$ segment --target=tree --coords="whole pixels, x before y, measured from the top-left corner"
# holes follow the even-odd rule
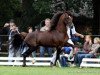
[[[84,15],[84,16],[93,18],[93,7],[92,0],[65,0],[63,1],[68,4],[67,5],[68,10],[72,11],[74,15],[79,16],[80,15]]]
[[[93,34],[100,34],[100,24],[99,20],[100,16],[100,8],[99,10],[100,5],[98,1],[100,0],[1,0],[0,1],[0,24],[2,27],[4,23],[10,19],[15,19],[17,23],[22,30],[24,30],[29,26],[35,27],[35,26],[40,24],[40,22],[46,18],[51,18],[55,12],[59,11],[70,10],[74,16],[78,17],[79,16],[86,16],[84,17],[93,19],[94,17],[94,23],[92,28],[93,30]],[[93,13],[93,8],[94,10],[94,16]],[[86,22],[88,21],[83,21]],[[93,3],[91,2],[93,1]]]
[[[92,27],[93,28],[93,32],[92,32],[94,35],[99,34],[100,36],[100,10],[99,6],[100,8],[100,4],[99,0],[93,0],[93,4],[94,14],[94,20],[93,18],[94,22],[94,23]]]
[[[52,0],[51,9],[50,13],[51,11],[52,13],[53,14],[59,11],[66,11],[66,5],[64,1],[62,0]]]
[[[20,5],[21,7],[20,2],[19,0],[0,0],[0,26],[3,26],[3,24],[11,19],[16,17],[17,19],[18,15],[18,14],[21,10],[20,7],[21,9]]]
[[[31,27],[35,28],[35,26],[39,25],[41,21],[48,17],[50,17],[50,12],[49,14],[50,10],[50,0],[41,0],[43,1],[39,0],[22,0],[22,14],[20,28],[25,30],[28,26],[33,26]]]

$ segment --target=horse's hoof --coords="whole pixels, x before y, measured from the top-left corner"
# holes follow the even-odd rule
[[[22,65],[22,67],[26,67],[26,65]]]
[[[50,62],[50,66],[52,67],[57,66],[53,64],[53,62]]]
[[[51,62],[50,61],[50,66],[53,67],[53,63]]]

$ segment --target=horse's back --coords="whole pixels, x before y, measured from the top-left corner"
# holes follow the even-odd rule
[[[25,41],[29,43],[27,44],[32,44],[35,45],[33,44],[37,45],[36,44],[40,45],[49,46],[57,46],[62,44],[64,40],[64,35],[63,34],[56,31],[36,31],[31,33],[30,33],[26,36]]]

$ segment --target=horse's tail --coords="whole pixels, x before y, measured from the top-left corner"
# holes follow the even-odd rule
[[[15,34],[13,37],[12,44],[15,49],[19,48],[22,44],[24,40],[27,35],[27,33],[23,32],[19,34]]]

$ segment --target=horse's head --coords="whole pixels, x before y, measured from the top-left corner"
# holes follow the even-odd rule
[[[72,18],[69,14],[69,12],[65,12],[61,15],[60,19],[64,24],[66,26],[71,25],[72,21]]]
[[[66,29],[66,26],[70,25],[71,21],[71,19],[68,13],[66,12],[57,12],[53,17],[51,20],[51,30],[56,30],[54,29],[59,30],[59,29],[62,30],[60,29],[64,30],[65,29],[66,31],[65,27]]]

